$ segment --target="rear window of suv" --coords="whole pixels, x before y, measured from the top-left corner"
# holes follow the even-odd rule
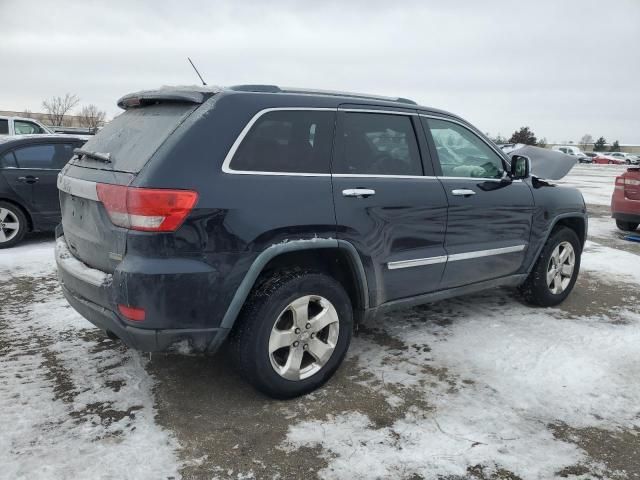
[[[167,138],[197,107],[192,104],[182,104],[168,103],[129,109],[105,125],[98,134],[91,138],[82,148],[87,151],[110,154],[111,163],[99,161],[85,156],[73,162],[77,164],[94,168],[110,169],[133,173],[138,173]]]
[[[283,110],[268,112],[259,117],[242,141],[230,164],[231,169],[237,171],[291,173],[329,173],[335,117],[335,111],[301,110]]]

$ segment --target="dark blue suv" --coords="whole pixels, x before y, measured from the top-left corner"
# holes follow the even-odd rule
[[[306,393],[324,383],[339,366],[347,350],[355,324],[381,312],[500,286],[518,286],[527,302],[545,306],[558,304],[568,296],[577,278],[587,226],[585,203],[579,191],[558,187],[531,175],[527,157],[508,157],[474,127],[453,114],[419,106],[410,100],[345,93],[284,89],[266,84],[224,88],[166,88],[127,95],[117,103],[126,111],[106,126],[81,149],[58,177],[63,222],[57,232],[56,255],[63,292],[72,306],[91,322],[132,347],[145,351],[215,351],[227,340],[241,373],[261,391],[280,399]]]

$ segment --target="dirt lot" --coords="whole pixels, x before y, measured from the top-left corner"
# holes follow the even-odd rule
[[[303,398],[286,402],[269,400],[256,393],[235,375],[223,351],[214,357],[138,354],[107,338],[68,307],[57,286],[52,258],[53,242],[48,235],[35,235],[23,246],[0,253],[0,455],[0,478],[186,478],[190,479],[305,478],[508,479],[589,478],[640,479],[640,245],[622,239],[605,207],[618,167],[578,165],[564,183],[583,187],[591,214],[590,233],[579,280],[571,297],[558,309],[537,309],[524,306],[512,290],[496,290],[398,312],[364,327],[352,345],[347,361],[325,388]]]

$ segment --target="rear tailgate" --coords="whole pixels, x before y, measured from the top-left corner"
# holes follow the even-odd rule
[[[127,110],[104,127],[99,133],[84,145],[81,152],[72,159],[59,175],[58,182],[64,235],[70,251],[73,255],[87,265],[111,274],[125,255],[128,229],[114,225],[98,196],[97,185],[102,184],[129,186],[136,176],[170,135],[199,106],[192,103],[174,103],[143,105]]]
[[[98,170],[71,166],[58,176],[58,185],[62,217],[63,232],[70,252],[77,258],[87,265],[105,272],[112,273],[122,258],[126,250],[126,243],[127,229],[114,226],[105,209],[98,199],[95,184],[100,183],[129,184],[134,175],[117,172],[106,172]]]

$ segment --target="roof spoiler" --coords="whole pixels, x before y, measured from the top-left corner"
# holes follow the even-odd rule
[[[164,87],[154,90],[148,90],[131,93],[120,98],[117,102],[117,106],[125,110],[132,108],[159,103],[183,103],[202,104],[209,98],[221,91],[221,89],[216,87],[186,86],[182,87]]]

